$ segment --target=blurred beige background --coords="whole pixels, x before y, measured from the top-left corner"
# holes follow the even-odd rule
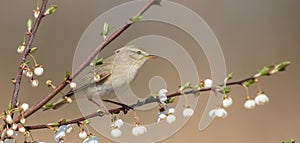
[[[235,80],[251,75],[262,66],[287,60],[292,61],[291,65],[286,72],[268,78],[264,78],[261,82],[263,90],[269,95],[271,102],[265,105],[250,111],[242,107],[245,98],[243,89],[235,86],[231,95],[234,100],[234,105],[228,110],[229,116],[221,120],[215,120],[205,131],[199,132],[197,127],[208,98],[207,93],[200,98],[196,113],[181,130],[162,143],[177,142],[206,142],[213,143],[217,142],[250,143],[257,142],[276,143],[293,138],[300,141],[300,115],[298,109],[300,108],[298,90],[299,82],[300,62],[300,1],[294,0],[283,1],[279,0],[254,0],[250,1],[242,0],[213,1],[209,0],[198,0],[180,1],[175,1],[193,10],[207,22],[215,33],[224,52],[228,72],[234,72]],[[46,70],[44,76],[40,79],[43,84],[47,78],[57,83],[63,79],[65,71],[71,71],[73,56],[78,40],[85,29],[97,16],[111,8],[127,1],[92,0],[88,1],[72,0],[50,0],[50,3],[58,5],[57,13],[46,18],[42,23],[34,43],[39,49],[36,56],[39,63],[43,64]],[[1,43],[0,62],[1,68],[0,73],[0,94],[1,98],[0,109],[5,110],[11,96],[13,86],[10,81],[15,76],[20,56],[15,52],[22,39],[25,29],[25,24],[28,17],[32,17],[32,11],[35,4],[33,0],[23,1],[19,0],[15,1],[3,0],[0,5],[0,15],[1,19],[0,34]],[[180,30],[161,23],[144,22],[134,25],[104,51],[103,55],[108,56],[112,50],[143,34],[156,34],[170,37],[187,48],[193,58],[198,64],[199,76],[203,79],[210,76],[210,72],[206,57],[195,42]],[[138,95],[144,95],[148,93],[148,80],[153,76],[159,75],[165,78],[170,91],[175,91],[179,83],[177,74],[168,62],[159,60],[156,62],[152,61],[147,63],[141,71],[137,80],[132,83],[132,87]],[[81,115],[75,103],[59,111],[39,112],[28,118],[28,125],[56,121],[61,118],[71,119]],[[36,89],[31,88],[28,83],[28,79],[24,78],[22,84],[20,101],[24,101],[33,104],[37,102],[51,90],[43,85]],[[54,142],[51,130],[39,130],[31,132],[38,141]],[[66,138],[66,142],[82,142],[77,136],[78,129]],[[143,114],[144,122],[153,122],[155,115]],[[105,138],[98,135],[100,142],[112,142]],[[254,96],[257,88],[253,87],[250,92]],[[159,64],[164,65],[167,69],[157,68]],[[157,33],[153,32],[158,27]]]

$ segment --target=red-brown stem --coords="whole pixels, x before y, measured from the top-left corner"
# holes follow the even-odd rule
[[[95,112],[86,116],[77,118],[75,119],[60,123],[59,124],[61,125],[76,124],[87,119],[92,118],[99,116],[99,112]],[[140,105],[136,104],[128,105],[129,108],[126,108],[126,110],[129,109],[133,109],[137,107],[146,105],[151,103],[158,102],[159,102],[159,100],[158,98],[154,98],[150,100],[148,100],[143,104]],[[252,79],[253,81],[254,79],[255,78],[251,76],[251,77],[246,78],[238,81],[232,82],[227,83],[226,86],[241,85],[245,82]],[[201,89],[196,91],[192,90],[184,92],[185,95],[193,95],[194,93],[201,92],[210,91],[216,89],[216,87],[211,87],[213,88],[207,88]],[[36,125],[28,126],[24,127],[28,130],[32,130],[48,128],[48,125],[44,124],[40,124],[42,125]],[[121,108],[117,108],[108,110],[109,113],[116,113],[120,112],[124,110],[124,107],[119,107]],[[181,92],[175,92],[171,94],[168,94],[167,97],[170,98],[180,96],[184,93]],[[125,105],[122,103],[108,101],[111,103],[119,105]],[[218,86],[223,86],[223,84],[222,84]]]
[[[90,56],[74,71],[70,77],[70,78],[62,82],[54,89],[40,101],[35,105],[29,109],[28,110],[28,111],[24,113],[24,116],[25,118],[31,115],[41,108],[54,97],[68,84],[67,80],[71,80],[77,76],[85,67],[89,65],[92,60],[109,44],[120,35],[134,23],[132,21],[128,21],[127,23],[118,30],[115,32],[110,36],[92,52]],[[157,0],[150,0],[137,14],[136,16],[139,16],[146,12],[155,2]],[[15,122],[19,122],[21,118],[20,116],[13,121]]]
[[[22,55],[20,62],[20,64],[18,68],[17,73],[15,80],[13,93],[12,97],[11,102],[12,107],[15,109],[18,98],[21,81],[23,72],[23,68],[20,65],[24,63],[26,60],[32,45],[34,39],[40,24],[44,16],[43,15],[43,14],[45,11],[47,4],[48,0],[42,0],[42,4],[40,9],[41,13],[37,18],[35,22],[31,31],[32,32],[28,32],[28,39],[26,43],[26,47]]]

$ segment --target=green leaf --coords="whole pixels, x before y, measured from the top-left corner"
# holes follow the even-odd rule
[[[103,58],[100,59],[99,58],[96,62],[95,60],[94,66],[98,66],[103,64]]]
[[[30,32],[31,31],[33,26],[33,22],[32,19],[29,18],[27,21],[27,31]]]
[[[69,79],[70,77],[70,72],[68,71],[66,71],[65,75],[65,79]]]
[[[178,89],[181,91],[182,91],[186,89],[191,88],[191,83],[190,82],[186,82],[186,83]]]
[[[286,67],[292,63],[290,61],[286,61],[281,63],[277,65],[276,65],[274,69],[280,72],[281,71],[285,71]]]
[[[50,6],[45,12],[44,15],[49,15],[55,12],[57,8],[57,6],[55,5]]]
[[[256,77],[264,76],[268,75],[270,70],[271,70],[270,67],[272,66],[264,66],[266,67],[262,67],[264,68],[260,70],[256,75]]]
[[[193,94],[197,97],[201,96],[200,95],[200,92],[196,92]]]
[[[30,49],[29,53],[32,54],[37,50],[37,47],[34,47]]]
[[[87,125],[91,123],[92,122],[88,119],[87,119],[83,121],[82,124]]]
[[[108,23],[106,21],[103,26],[103,32],[101,32],[101,36],[107,36],[108,35],[110,31],[110,27]]]
[[[30,61],[26,61],[22,64],[27,65],[31,62]]]
[[[44,108],[49,109],[53,107],[54,106],[53,103],[50,102],[48,103],[45,105],[44,104]]]
[[[248,87],[254,83],[255,81],[252,79],[249,80],[244,82],[243,85],[243,86]]]
[[[9,112],[11,109],[12,111],[12,106],[11,102],[9,102],[8,107]]]
[[[155,5],[161,6],[161,0],[154,0],[156,1],[152,4]]]
[[[134,23],[140,21],[142,19],[142,15],[137,15],[139,16],[136,16],[130,19],[130,21]]]
[[[52,127],[56,127],[60,126],[60,123],[56,122],[54,123],[49,123],[48,126]]]
[[[217,86],[217,91],[222,94],[227,94],[231,92],[231,88],[226,86],[221,86],[223,87]]]
[[[225,83],[231,79],[232,79],[233,75],[233,73],[230,73],[230,75],[229,73],[225,79]]]
[[[173,103],[175,100],[175,98],[169,98],[164,102],[167,104]]]

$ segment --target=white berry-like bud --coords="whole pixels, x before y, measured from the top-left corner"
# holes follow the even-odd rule
[[[183,116],[186,117],[190,117],[194,114],[194,110],[191,108],[185,108],[183,111]]]
[[[73,129],[72,125],[67,125],[66,130],[65,128],[66,133],[71,133]]]
[[[5,121],[9,124],[12,124],[13,123],[13,119],[12,119],[11,115],[6,115]]]
[[[40,66],[39,66],[34,69],[34,73],[35,75],[40,76],[44,73],[44,69]]]
[[[30,78],[33,77],[33,73],[31,71],[27,71],[26,74],[26,76]]]
[[[80,131],[79,136],[79,137],[83,139],[87,137],[87,133],[84,131]]]
[[[33,9],[34,15],[34,17],[37,18],[39,16],[40,12],[39,8],[38,8],[34,10]]]
[[[205,81],[204,79],[204,88],[211,88],[213,83],[214,82],[210,79],[206,79]]]
[[[117,119],[115,122],[115,125],[119,128],[123,126],[124,124],[124,123],[121,119]]]
[[[92,136],[87,138],[82,142],[85,143],[98,143],[98,138],[96,136]]]
[[[26,131],[25,127],[21,126],[19,126],[18,130],[20,131],[18,132],[24,133]]]
[[[160,102],[164,104],[167,99],[167,96],[163,94],[158,96],[160,97],[159,98]]]
[[[26,123],[26,119],[24,118],[23,117],[20,121],[21,124],[25,124]]]
[[[169,91],[166,89],[160,89],[159,94],[160,95],[167,95],[165,94]]]
[[[60,130],[62,131],[57,131],[54,136],[54,140],[57,142],[61,141],[59,140],[65,137],[66,135],[65,131],[64,131]]]
[[[174,114],[175,113],[175,109],[173,108],[168,108],[168,113],[170,114]]]
[[[255,97],[255,103],[258,105],[263,105],[268,102],[269,102],[269,99],[265,94],[261,93],[259,94]]]
[[[12,125],[12,129],[15,130],[18,128],[18,125],[14,123]]]
[[[224,108],[220,108],[218,109],[217,109],[215,113],[216,115],[216,117],[223,118],[227,117],[227,115],[228,115],[226,110]]]
[[[115,138],[117,138],[121,136],[122,134],[121,130],[117,128],[113,129],[111,131],[111,136]]]
[[[231,106],[233,102],[231,97],[227,97],[224,99],[223,100],[222,104],[224,108],[227,108]]]
[[[100,75],[96,74],[95,74],[93,78],[95,82],[99,82],[101,80]]]
[[[12,129],[8,129],[6,132],[7,136],[10,137],[14,135],[14,131]]]
[[[19,53],[23,53],[26,47],[23,43],[22,45],[18,46],[17,51]]]
[[[251,99],[249,99],[247,100],[246,101],[244,104],[244,107],[247,109],[254,109],[256,105],[255,101]]]
[[[28,110],[29,106],[27,103],[23,103],[21,106],[21,109],[25,112]]]
[[[137,126],[132,129],[132,134],[136,136],[139,136],[144,134],[147,130],[145,126]]]
[[[74,82],[71,82],[70,84],[70,88],[74,90],[77,86],[78,85]]]
[[[31,80],[31,86],[34,87],[38,87],[39,83],[40,82],[36,79],[32,79],[34,80]]]
[[[215,118],[216,117],[216,113],[217,109],[213,109],[209,111],[209,115],[211,118]]]
[[[166,119],[167,123],[172,124],[170,123],[174,123],[176,120],[176,116],[174,115],[168,115]]]

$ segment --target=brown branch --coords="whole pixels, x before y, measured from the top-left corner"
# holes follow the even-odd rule
[[[45,12],[48,0],[43,0],[41,6],[40,11],[41,15],[40,13],[39,15],[35,21],[35,22],[31,31],[27,33],[28,37],[28,39],[26,43],[26,47],[23,53],[21,58],[19,68],[18,66],[17,74],[15,80],[13,93],[11,101],[12,108],[15,108],[16,106],[17,101],[20,87],[23,72],[23,68],[20,65],[24,63],[25,62],[30,51],[31,47],[32,44],[38,29],[41,22],[44,16],[43,13]]]
[[[60,92],[68,83],[68,81],[70,81],[78,75],[85,67],[89,65],[92,60],[109,44],[120,35],[134,23],[133,21],[128,21],[127,23],[118,30],[115,32],[99,45],[84,62],[77,68],[67,80],[63,81],[53,90],[40,101],[35,105],[29,109],[28,110],[28,111],[24,113],[24,116],[25,118],[31,115],[37,111],[41,108]],[[154,4],[155,4],[156,0],[150,0],[137,14],[136,16],[139,16],[143,14]],[[20,115],[18,118],[13,121],[15,122],[19,122],[21,118]]]
[[[122,106],[123,107],[108,110],[109,113],[118,113],[122,111],[125,113],[126,113],[130,110],[132,110],[138,107],[146,105],[151,103],[158,102],[159,102],[159,98],[147,98],[144,102],[143,104],[138,103],[130,105],[125,105],[125,104],[112,101],[108,100],[103,100],[106,102],[107,102]],[[58,124],[61,125],[76,124],[87,119],[96,117],[101,115],[102,116],[101,112],[97,111],[86,116],[77,118],[72,120],[60,123]],[[216,86],[214,87],[201,89],[199,90],[192,90],[184,92],[185,93],[179,92],[175,92],[171,94],[168,94],[167,97],[170,98],[180,96],[184,94],[188,95],[192,95],[195,93],[200,92],[204,92],[208,91],[215,90],[217,86]],[[238,81],[226,83],[226,86],[241,85],[245,82],[252,79],[252,80],[256,79],[252,76]],[[45,124],[41,124],[43,125],[38,125],[26,126],[24,127],[28,130],[32,130],[48,128],[49,126]],[[218,86],[223,86],[223,84],[219,85]]]

